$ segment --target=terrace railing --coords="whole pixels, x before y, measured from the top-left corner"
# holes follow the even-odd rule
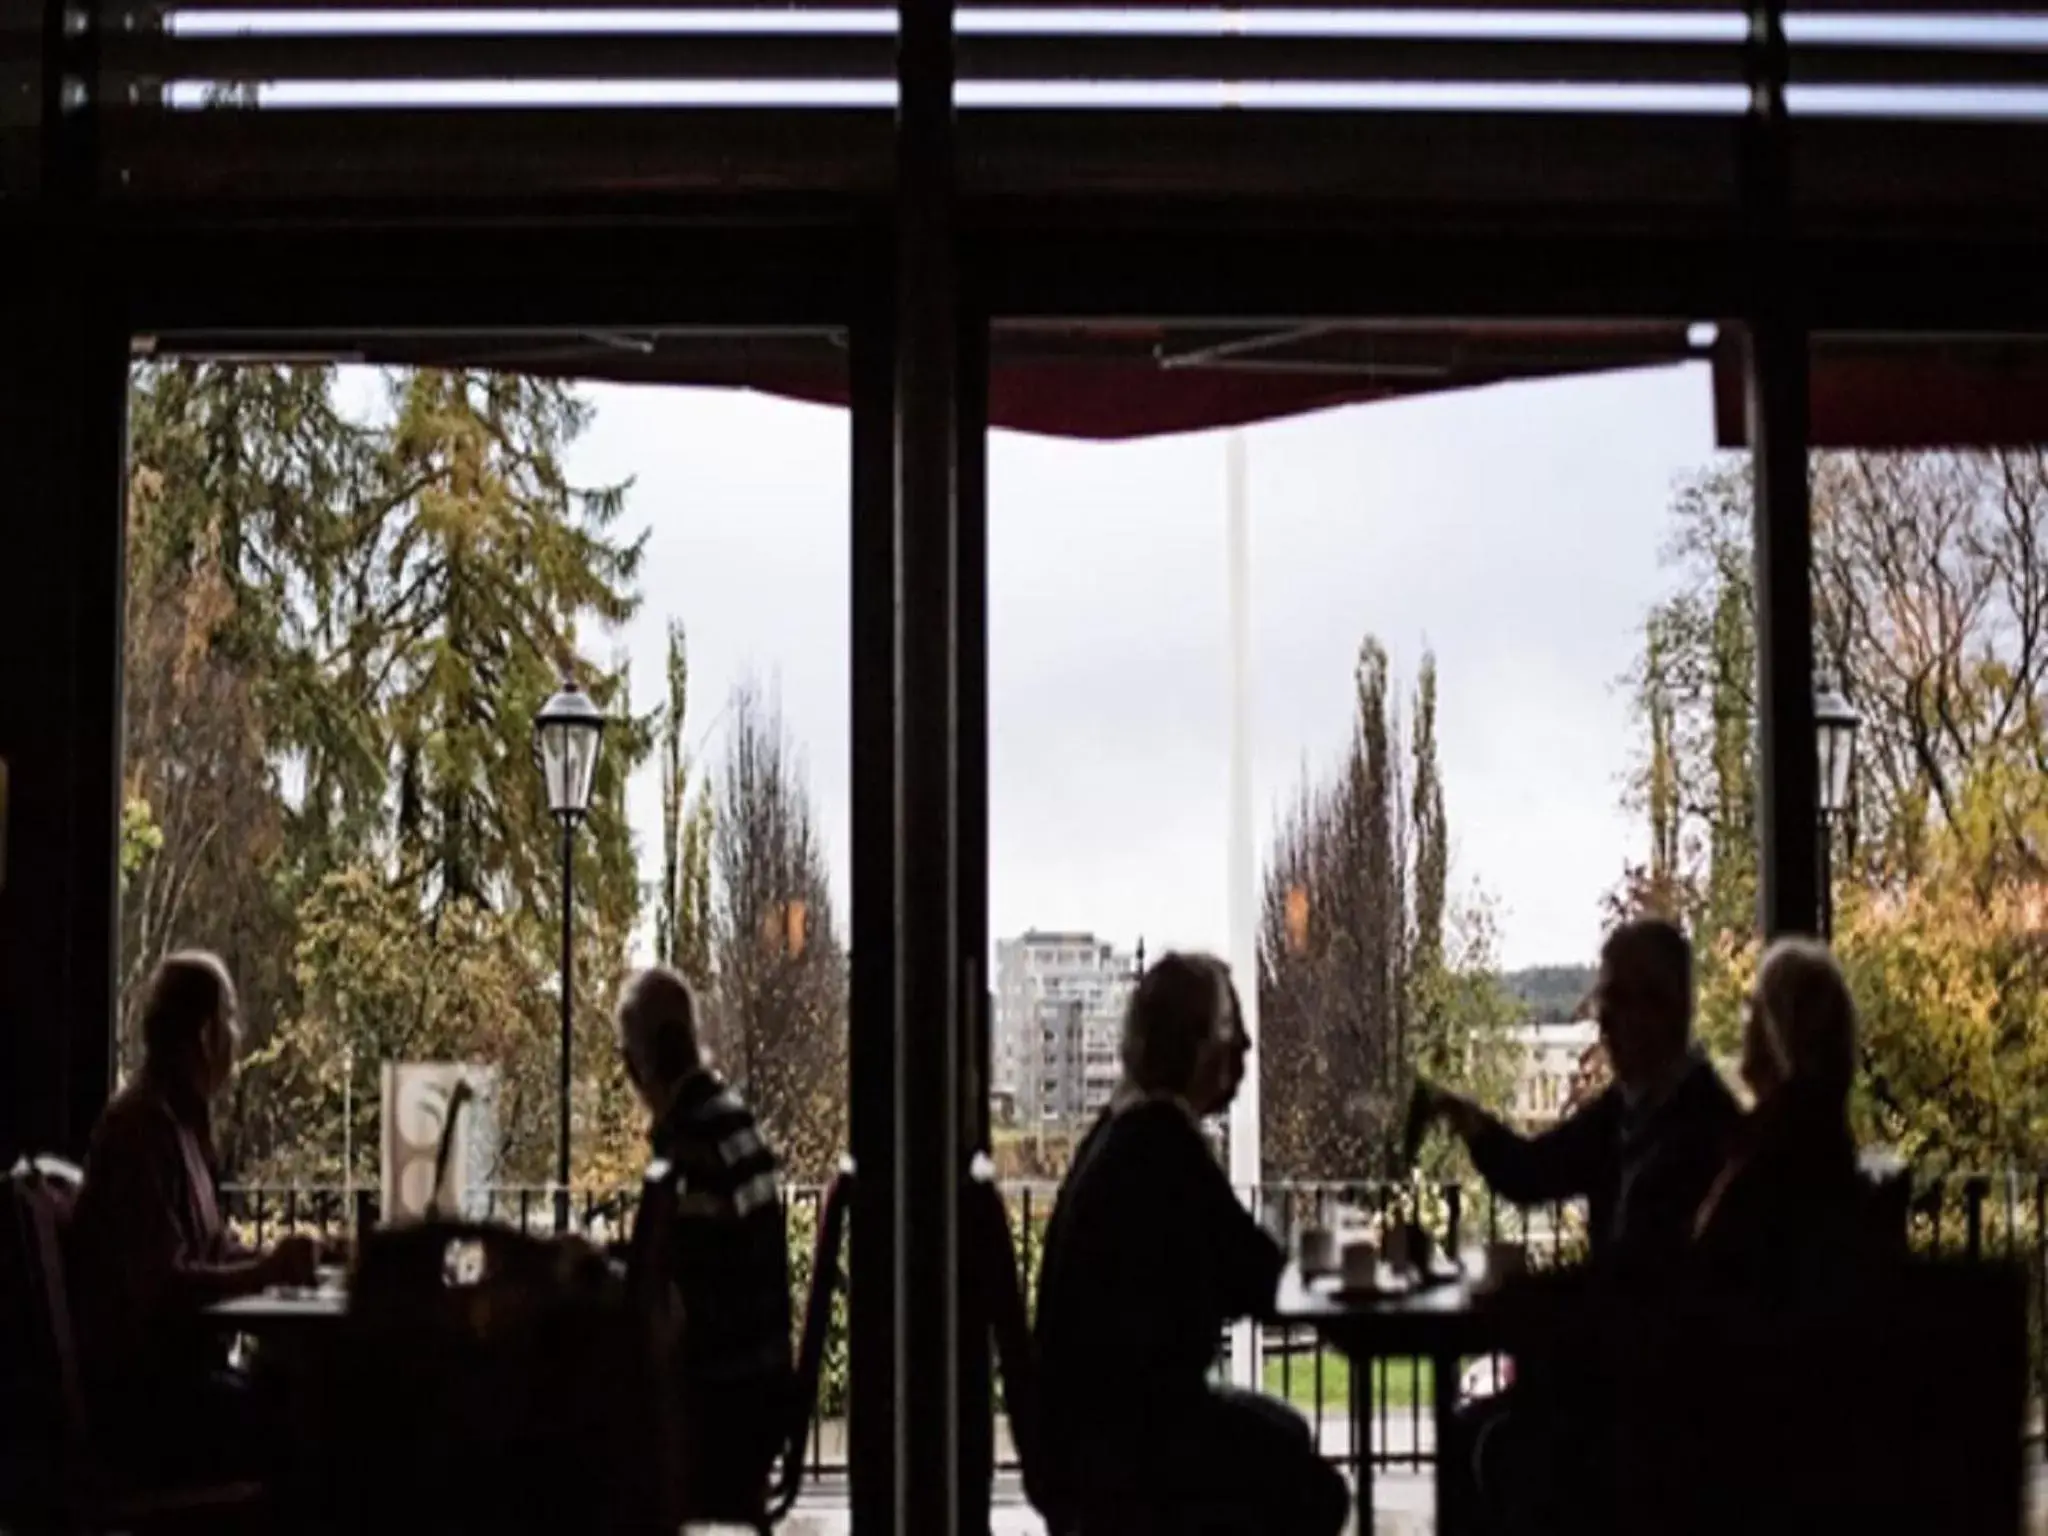
[[[1306,1417],[1326,1458],[1350,1471],[1367,1455],[1376,1471],[1434,1466],[1431,1365],[1426,1360],[1390,1360],[1375,1366],[1369,1382],[1353,1382],[1348,1363],[1307,1329],[1274,1324],[1259,1332],[1259,1378],[1265,1390],[1290,1402]],[[1250,1205],[1269,1230],[1289,1243],[1305,1225],[1379,1224],[1391,1219],[1417,1219],[1449,1248],[1496,1240],[1526,1243],[1535,1268],[1573,1262],[1585,1251],[1584,1213],[1571,1204],[1523,1210],[1480,1189],[1455,1183],[1415,1186],[1361,1183],[1268,1183],[1250,1191]],[[2027,1435],[2048,1454],[2039,1408],[2048,1396],[2048,1173],[2012,1171],[1935,1179],[1920,1184],[1907,1208],[1907,1239],[1913,1250],[1930,1255],[2006,1258],[2025,1265],[2030,1287],[2029,1374],[2035,1402]],[[339,1237],[376,1215],[373,1193],[334,1186],[230,1185],[223,1192],[229,1220],[246,1241],[267,1242],[292,1231]],[[808,1448],[813,1478],[828,1478],[846,1471],[845,1400],[847,1365],[843,1313],[832,1339]],[[1036,1278],[1057,1186],[1039,1181],[1004,1184],[1026,1301],[1035,1302]],[[622,1242],[631,1227],[638,1187],[579,1188],[572,1204],[575,1230],[596,1243]],[[485,1216],[539,1234],[553,1231],[552,1191],[546,1186],[499,1185],[483,1192],[477,1209]],[[822,1186],[789,1185],[784,1202],[794,1294],[805,1292]],[[1501,1378],[1498,1361],[1474,1361],[1465,1366],[1466,1389],[1493,1391]],[[999,1471],[1016,1470],[1014,1447],[998,1403],[992,1403]],[[1219,1344],[1216,1371],[1229,1375],[1228,1335]]]

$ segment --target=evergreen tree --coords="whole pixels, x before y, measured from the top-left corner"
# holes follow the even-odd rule
[[[180,362],[138,369],[133,389],[123,880],[124,994],[169,947],[216,947],[238,979],[250,1046],[223,1129],[229,1168],[322,1172],[305,1160],[316,1127],[339,1126],[343,1048],[358,1046],[357,1106],[374,1106],[375,1066],[386,1052],[456,1053],[497,1064],[507,1084],[508,1171],[538,1177],[553,1133],[554,976],[560,919],[558,831],[547,816],[531,754],[531,717],[566,672],[578,675],[611,716],[591,817],[578,836],[578,1151],[625,1096],[603,1016],[640,907],[623,785],[650,745],[649,723],[626,714],[627,676],[586,654],[581,627],[617,624],[634,610],[640,545],[614,536],[624,488],[571,485],[562,456],[589,421],[589,406],[565,384],[470,372],[393,374],[385,410],[355,418],[341,408],[332,368]],[[415,1030],[385,1003],[415,981],[435,1000]]]
[[[1384,647],[1369,636],[1361,647],[1355,675],[1353,730],[1343,758],[1328,780],[1305,771],[1269,846],[1264,878],[1259,949],[1262,1079],[1286,1087],[1263,1105],[1267,1177],[1356,1178],[1386,1171],[1399,1116],[1417,1071],[1483,1092],[1500,1086],[1504,1030],[1516,1011],[1493,974],[1491,918],[1480,899],[1452,912],[1447,898],[1449,838],[1437,752],[1437,675],[1433,657],[1425,654],[1416,679],[1412,724],[1405,739],[1393,706],[1389,662]]]
[[[1426,651],[1418,669],[1411,735],[1413,774],[1410,809],[1414,866],[1413,884],[1415,905],[1413,963],[1418,972],[1431,972],[1444,964],[1444,924],[1449,852],[1443,793],[1437,758],[1437,675],[1434,654]]]
[[[610,538],[627,487],[579,488],[568,482],[560,456],[588,424],[590,407],[562,382],[462,371],[422,370],[394,380],[395,415],[381,475],[393,493],[379,554],[388,590],[381,670],[389,679],[385,704],[400,864],[426,876],[430,904],[464,898],[498,910],[521,909],[545,920],[559,914],[557,838],[538,790],[529,741],[533,716],[566,676],[574,675],[614,722],[599,760],[596,804],[616,808],[627,775],[646,750],[646,723],[622,718],[624,673],[595,667],[578,651],[579,622],[622,623],[637,609],[636,577],[645,538],[622,544]],[[609,918],[631,911],[639,898],[629,835],[617,815],[596,815],[578,843],[582,892]]]
[[[695,769],[684,747],[688,697],[688,665],[685,632],[680,622],[671,621],[668,630],[667,672],[668,696],[660,727],[663,868],[657,908],[656,953],[661,962],[674,968],[703,993],[712,980],[710,917],[710,855],[713,812],[709,791],[693,788]]]

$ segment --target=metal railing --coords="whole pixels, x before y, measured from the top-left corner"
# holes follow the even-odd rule
[[[1366,1454],[1375,1470],[1429,1468],[1435,1463],[1432,1364],[1422,1359],[1381,1360],[1360,1383],[1345,1358],[1304,1326],[1268,1325],[1258,1331],[1258,1383],[1302,1413],[1326,1459],[1352,1473]],[[1524,1209],[1457,1182],[1416,1186],[1360,1183],[1269,1183],[1249,1191],[1249,1206],[1270,1231],[1290,1245],[1305,1226],[1370,1226],[1416,1219],[1450,1252],[1484,1241],[1524,1243],[1535,1269],[1573,1262],[1585,1253],[1584,1213],[1571,1204]],[[1907,1239],[1913,1250],[1930,1255],[2004,1258],[2024,1263],[2029,1277],[2029,1442],[2048,1447],[2039,1415],[2048,1387],[2048,1173],[2011,1172],[1935,1179],[1919,1186],[1907,1206]],[[222,1191],[228,1220],[245,1239],[263,1244],[292,1231],[339,1236],[376,1217],[374,1194],[331,1186],[229,1186]],[[814,1479],[846,1471],[845,1396],[847,1361],[843,1320],[833,1336],[811,1428],[807,1459]],[[1027,1305],[1032,1305],[1056,1185],[1021,1181],[1002,1185]],[[575,1230],[594,1242],[624,1241],[639,1193],[635,1186],[577,1190],[572,1205]],[[822,1186],[789,1185],[784,1193],[794,1304],[806,1294]],[[539,1235],[553,1232],[553,1192],[549,1187],[501,1185],[486,1191],[478,1208],[484,1216]],[[998,1401],[994,1403],[998,1470],[1016,1471],[1015,1449]],[[1465,1362],[1466,1385],[1489,1389],[1500,1380],[1499,1361]],[[1230,1342],[1226,1332],[1214,1366],[1220,1380],[1230,1377]]]

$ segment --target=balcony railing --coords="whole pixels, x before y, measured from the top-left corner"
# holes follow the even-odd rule
[[[1382,1361],[1366,1383],[1353,1381],[1348,1362],[1306,1328],[1268,1324],[1259,1334],[1259,1382],[1302,1412],[1326,1458],[1352,1473],[1365,1453],[1376,1471],[1434,1466],[1431,1364],[1420,1359]],[[1491,1241],[1525,1242],[1534,1268],[1571,1262],[1585,1253],[1584,1218],[1575,1205],[1518,1208],[1482,1190],[1454,1183],[1415,1186],[1361,1183],[1269,1183],[1250,1191],[1251,1208],[1270,1230],[1290,1244],[1303,1227],[1417,1219],[1448,1247]],[[2024,1263],[2030,1279],[2029,1378],[2035,1405],[2027,1427],[2029,1441],[2048,1448],[2039,1413],[2048,1389],[2048,1172],[2010,1172],[1941,1179],[1921,1184],[1907,1207],[1908,1244],[1928,1255],[2007,1258]],[[231,1185],[222,1190],[230,1222],[247,1241],[268,1242],[293,1231],[339,1237],[375,1215],[374,1192],[330,1186]],[[811,1433],[808,1459],[814,1479],[846,1472],[845,1401],[847,1359],[843,1313],[833,1333]],[[1056,1185],[1020,1180],[1003,1185],[1026,1302],[1032,1301]],[[631,1227],[638,1186],[578,1190],[571,1206],[578,1233],[600,1243],[623,1240]],[[485,1216],[540,1235],[553,1231],[553,1194],[546,1186],[500,1185],[483,1192],[479,1208]],[[822,1188],[790,1184],[783,1201],[795,1304],[808,1287],[812,1245]],[[992,1404],[999,1471],[1016,1471],[1015,1448],[999,1403]],[[1497,1360],[1466,1363],[1466,1386],[1489,1392],[1499,1377]],[[1230,1341],[1225,1334],[1214,1367],[1221,1380],[1230,1376]]]

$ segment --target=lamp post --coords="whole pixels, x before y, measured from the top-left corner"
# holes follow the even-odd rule
[[[1817,741],[1820,826],[1819,845],[1819,926],[1822,939],[1831,943],[1833,919],[1832,865],[1832,836],[1835,822],[1847,807],[1852,776],[1855,741],[1861,718],[1840,691],[1834,677],[1824,674],[1816,684],[1814,714]]]
[[[562,828],[562,889],[560,987],[560,1043],[555,1225],[558,1234],[568,1231],[570,1210],[571,1074],[573,998],[573,860],[575,828],[588,812],[604,723],[603,714],[572,678],[565,678],[562,689],[547,700],[534,719],[535,753],[543,778],[549,811]]]

